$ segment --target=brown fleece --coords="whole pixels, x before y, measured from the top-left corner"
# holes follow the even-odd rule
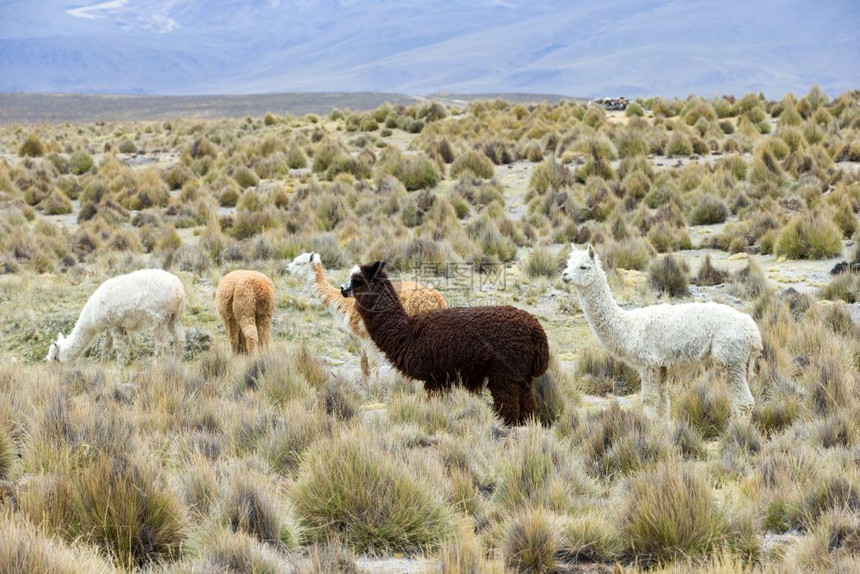
[[[259,272],[247,270],[236,270],[225,275],[220,282],[215,293],[217,309],[224,322],[233,352],[237,354],[253,354],[258,347],[265,349],[270,341],[270,331],[275,302],[274,285],[268,277]]]
[[[426,390],[431,392],[447,388],[459,381],[472,392],[480,391],[486,379],[497,411],[507,424],[521,424],[535,414],[536,406],[532,388],[533,380],[546,372],[549,361],[549,349],[546,335],[538,320],[531,314],[510,306],[445,308],[411,316],[407,314],[381,264],[377,263],[360,266],[360,271],[352,276],[350,286],[358,310],[373,341],[385,354],[391,364],[406,376],[423,381]]]

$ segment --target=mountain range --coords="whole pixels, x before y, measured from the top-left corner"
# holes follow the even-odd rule
[[[418,95],[430,93],[520,92],[551,93],[577,97],[662,95],[669,96],[736,94],[762,91],[771,98],[792,91],[800,95],[816,84],[831,95],[860,87],[860,4],[855,0],[811,2],[795,0],[645,0],[590,0],[530,2],[519,0],[0,0],[0,92],[57,92],[173,95],[349,91],[381,91]]]

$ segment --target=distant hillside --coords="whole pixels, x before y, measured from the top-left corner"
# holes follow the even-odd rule
[[[117,0],[0,0],[0,91],[134,93],[163,95],[359,91],[423,94],[438,91],[466,93],[537,92],[577,96],[704,95],[763,91],[772,98],[788,92],[804,93],[815,83],[832,94],[860,87],[860,2],[845,0],[812,3],[802,0],[722,1],[550,0],[538,3],[521,0]]]
[[[292,93],[279,94],[228,96],[139,96],[117,95],[41,94],[0,94],[0,124],[20,122],[25,123],[167,120],[179,117],[204,118],[234,118],[248,116],[261,116],[269,112],[279,115],[327,114],[335,108],[358,110],[374,109],[385,103],[408,105],[417,102],[415,98],[400,94],[372,93]]]

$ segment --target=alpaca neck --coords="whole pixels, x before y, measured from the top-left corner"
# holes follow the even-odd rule
[[[97,333],[89,324],[89,322],[82,315],[78,320],[70,334],[60,344],[60,357],[62,361],[74,360],[83,353],[90,344]]]
[[[339,290],[328,283],[324,269],[321,262],[312,263],[312,274],[308,278],[308,283],[312,294],[320,300],[325,305],[331,308],[332,304],[339,307],[344,299]]]
[[[598,277],[588,286],[578,289],[580,303],[591,327],[594,332],[604,345],[611,350],[618,350],[629,331],[624,311],[618,306],[612,295],[604,272],[599,270]]]
[[[404,355],[409,339],[407,332],[409,325],[409,318],[393,286],[386,276],[377,279],[372,289],[355,295],[357,309],[372,340],[386,355],[391,362],[398,366],[398,359]]]

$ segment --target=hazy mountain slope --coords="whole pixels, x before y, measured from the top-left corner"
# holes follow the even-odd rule
[[[583,96],[613,94],[640,95],[764,91],[775,96],[786,91],[804,92],[815,83],[832,93],[860,87],[860,4],[846,0],[812,4],[799,1],[680,1],[636,2],[629,0],[548,1],[537,7],[523,0],[423,1],[355,0],[351,1],[203,0],[0,0],[0,91],[87,91],[166,94],[357,90],[395,91],[419,94],[433,91],[472,92],[534,91]]]

